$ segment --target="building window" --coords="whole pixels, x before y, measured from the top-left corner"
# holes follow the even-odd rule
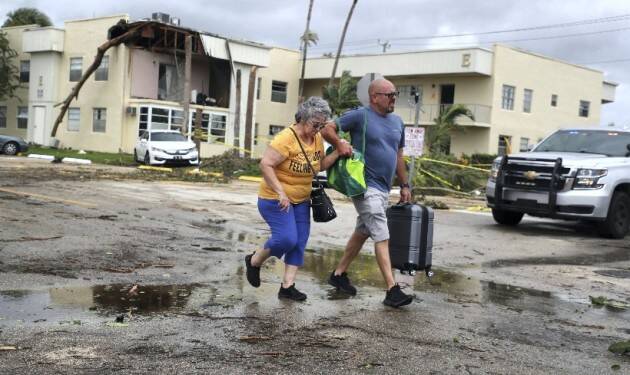
[[[498,155],[501,156],[508,154],[511,152],[511,136],[503,135],[499,135],[498,146]]]
[[[95,81],[107,81],[108,79],[109,56],[103,56],[103,57],[99,66],[96,70],[95,73]]]
[[[274,136],[285,128],[284,126],[276,125],[270,125],[269,130],[269,136]]]
[[[258,77],[257,80],[256,95],[256,99],[259,100],[260,98],[260,94],[262,82],[262,77]]]
[[[178,73],[175,65],[159,63],[158,72],[158,100],[180,101],[180,96],[183,92],[183,85],[180,91],[180,84],[178,78]]]
[[[210,133],[212,137],[212,141],[216,142],[220,142],[225,143],[226,123],[227,116],[223,115],[215,114],[211,114],[211,124]]]
[[[82,60],[81,56],[76,58],[70,58],[70,67],[69,80],[72,82],[78,82],[81,78],[82,74]]]
[[[508,110],[513,110],[514,108],[515,86],[503,85],[502,96],[502,108]]]
[[[80,108],[69,108],[68,111],[68,119],[67,130],[70,132],[78,132],[80,129]]]
[[[286,103],[287,99],[287,82],[275,81],[276,80],[272,81],[271,101],[273,102],[277,102]]]
[[[5,106],[0,106],[0,128],[6,128],[7,126],[6,117],[7,111],[7,107]]]
[[[28,107],[24,106],[20,106],[19,108],[18,106],[17,123],[17,128],[20,129],[27,129],[28,125]]]
[[[553,107],[557,107],[558,103],[558,95],[554,94],[552,94],[551,97],[551,106]]]
[[[23,83],[28,83],[30,79],[30,61],[26,60],[22,61],[20,61],[20,70],[19,81]]]
[[[106,131],[106,108],[94,108],[93,111],[93,132],[105,133]]]
[[[529,143],[529,138],[525,138],[521,137],[520,140],[519,152],[526,152],[528,151]]]
[[[587,101],[580,100],[579,109],[579,116],[582,117],[588,117],[589,115],[590,103],[591,102]]]
[[[524,89],[523,108],[523,112],[527,113],[531,113],[532,102],[533,96],[533,90],[529,89]]]
[[[253,144],[256,145],[258,144],[258,139],[259,123],[255,123],[254,130],[254,135]]]

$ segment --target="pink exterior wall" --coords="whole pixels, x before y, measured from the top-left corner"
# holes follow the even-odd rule
[[[131,97],[138,98],[158,99],[158,87],[159,65],[161,63],[175,64],[174,58],[168,55],[153,53],[143,50],[131,49]],[[191,68],[191,90],[207,93],[209,85],[209,60],[202,57],[193,57]],[[183,58],[180,62],[183,63]]]

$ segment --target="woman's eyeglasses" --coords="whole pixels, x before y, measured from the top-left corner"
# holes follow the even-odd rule
[[[311,126],[312,125],[314,129],[318,131],[322,129],[326,126],[326,122],[311,122]]]

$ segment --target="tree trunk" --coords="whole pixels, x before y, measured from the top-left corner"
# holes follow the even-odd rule
[[[347,17],[342,33],[340,41],[335,59],[331,76],[329,82],[328,86],[332,86],[334,82],[335,77],[338,63],[345,38],[346,33],[354,10],[358,0],[353,0],[353,2]]]
[[[53,126],[51,133],[51,137],[55,137],[59,125],[62,121],[65,114],[69,106],[74,98],[78,98],[78,94],[83,85],[90,76],[100,65],[105,52],[110,48],[122,44],[135,37],[138,31],[148,24],[141,24],[129,30],[123,34],[115,38],[108,41],[97,48],[97,53],[93,62],[83,75],[81,79],[73,88],[71,92],[64,101],[55,105],[55,106],[62,105],[60,112]]]
[[[185,54],[184,77],[183,109],[184,113],[183,122],[181,132],[183,134],[190,134],[189,122],[190,124],[190,113],[191,89],[190,91],[191,83],[191,70],[192,48],[192,36],[188,34],[185,38]]]
[[[300,103],[303,101],[303,89],[304,83],[305,69],[307,54],[308,40],[304,39],[304,38],[310,29],[310,23],[312,11],[314,0],[310,0],[309,3],[309,11],[308,9],[306,28],[304,33],[302,42],[303,46],[302,54],[303,52],[302,61],[301,74],[299,84],[298,99]]]

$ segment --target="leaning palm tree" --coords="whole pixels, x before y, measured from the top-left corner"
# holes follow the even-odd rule
[[[332,86],[334,82],[335,77],[339,59],[344,42],[348,26],[354,10],[358,1],[359,0],[352,0],[352,5],[349,11],[341,36],[335,59],[331,76],[329,82],[328,86]]]
[[[464,104],[456,104],[448,107],[443,111],[439,115],[434,121],[434,125],[428,127],[425,136],[425,141],[430,152],[433,153],[443,153],[443,151],[450,142],[450,135],[452,131],[460,128],[456,121],[461,116],[467,117],[474,121],[474,115]]]
[[[319,39],[317,33],[310,30],[310,22],[314,0],[310,0],[309,3],[309,11],[308,9],[306,28],[304,33],[301,37],[302,49],[302,61],[301,74],[299,84],[299,96],[300,100],[302,102],[305,71],[307,52],[308,46],[311,44],[317,44]]]

